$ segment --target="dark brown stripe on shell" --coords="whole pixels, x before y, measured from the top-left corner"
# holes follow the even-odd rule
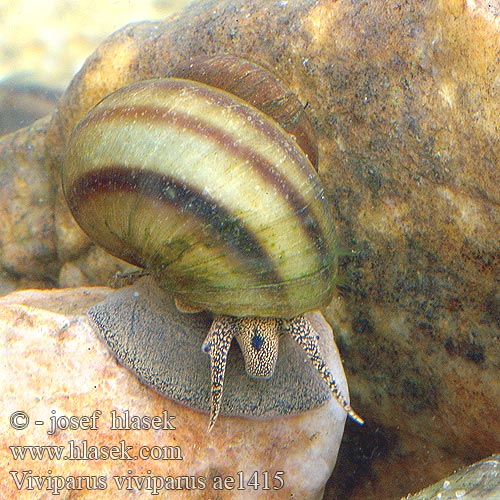
[[[262,120],[259,112],[249,106],[235,106],[235,99],[228,93],[202,84],[198,85],[193,85],[188,81],[179,79],[159,80],[154,82],[157,87],[168,89],[177,88],[179,89],[184,88],[186,84],[191,84],[189,89],[192,93],[203,97],[203,99],[223,108],[230,109],[233,114],[238,115],[244,120],[251,123],[254,128],[270,139],[274,144],[279,144],[285,149],[287,154],[312,182],[316,178],[314,169],[310,162],[300,148],[296,146],[295,141],[291,139],[288,133],[283,134],[280,129],[272,126],[266,120]],[[273,165],[259,155],[263,163],[266,163],[266,169],[274,170]]]
[[[238,221],[226,210],[218,205],[216,201],[189,186],[182,184],[167,176],[138,168],[115,166],[107,166],[88,172],[74,182],[70,187],[67,193],[67,198],[70,202],[70,209],[76,215],[80,207],[89,202],[89,199],[96,195],[119,192],[134,193],[160,202],[164,204],[190,214],[202,222],[215,238],[223,244],[228,246],[244,258],[246,263],[249,259],[259,260],[259,267],[263,267],[262,277],[266,284],[280,284],[283,280],[275,270],[266,251],[244,225],[242,221]]]

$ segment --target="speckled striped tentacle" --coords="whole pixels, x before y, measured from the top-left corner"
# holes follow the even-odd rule
[[[317,334],[308,320],[302,314],[288,322],[286,326],[292,337],[302,348],[311,362],[327,385],[334,398],[335,398],[353,420],[360,424],[364,423],[363,419],[353,410],[340,390],[330,370],[326,364],[321,354],[319,347]]]
[[[229,349],[234,335],[234,325],[233,318],[228,316],[220,315],[215,317],[208,334],[203,344],[202,349],[210,355],[211,365],[211,410],[208,431],[211,431],[219,415],[222,397],[225,371]]]
[[[67,150],[62,175],[64,191],[74,216],[86,233],[114,255],[150,270],[166,288],[173,290],[183,303],[219,314],[288,317],[325,305],[331,300],[336,250],[333,225],[317,174],[294,140],[262,112],[226,92],[198,83],[174,78],[142,82],[120,90],[105,99],[89,113],[74,131]]]

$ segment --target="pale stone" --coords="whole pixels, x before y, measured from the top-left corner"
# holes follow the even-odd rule
[[[132,374],[117,363],[87,322],[83,311],[111,293],[107,288],[77,288],[68,290],[15,292],[0,299],[0,327],[2,358],[0,373],[2,396],[0,419],[2,426],[0,450],[0,481],[4,498],[51,498],[45,482],[42,490],[27,491],[29,479],[25,478],[19,492],[13,476],[22,481],[22,471],[29,471],[28,476],[61,476],[65,478],[81,476],[103,476],[107,488],[99,491],[61,489],[60,499],[79,498],[142,498],[151,494],[151,488],[139,492],[139,483],[133,482],[129,491],[120,491],[112,476],[126,476],[125,481],[136,481],[131,477],[162,477],[192,476],[193,491],[161,491],[165,479],[154,479],[160,491],[158,498],[180,499],[209,498],[228,499],[271,498],[321,499],[326,482],[334,466],[344,426],[345,413],[333,399],[316,409],[294,416],[263,420],[220,417],[211,433],[207,434],[208,416],[179,405],[160,396],[140,383]],[[85,439],[89,446],[119,446],[122,440],[133,448],[128,452],[135,456],[141,447],[160,447],[168,460],[86,460],[14,459],[9,446],[65,446],[63,456],[69,453],[69,443],[73,440],[81,448]],[[123,416],[126,410],[132,416],[161,416],[168,411],[167,426],[176,429],[156,430],[111,430],[111,411]],[[97,429],[59,430],[50,436],[51,416],[91,416],[96,409],[102,412],[96,422]],[[26,412],[30,424],[23,431],[9,427],[9,418],[17,411]],[[260,490],[254,491],[251,483],[238,490],[242,476],[245,482],[258,477]],[[327,360],[335,371],[341,366],[337,351],[334,359]],[[267,475],[271,490],[262,491]],[[347,390],[343,377],[339,382],[343,392]],[[271,489],[281,484],[280,477],[284,485],[278,490]],[[214,489],[220,483],[222,490]],[[22,415],[16,422],[22,423]]]
[[[179,10],[190,2],[190,0],[144,0],[140,2],[131,2],[127,0],[80,0],[76,2],[64,0],[47,0],[43,2],[34,2],[30,0],[0,0],[0,10],[2,22],[2,38],[0,42],[0,78],[12,74],[35,74],[36,78],[50,85],[64,86],[71,78],[85,59],[108,34],[128,23],[143,19],[163,18]]]

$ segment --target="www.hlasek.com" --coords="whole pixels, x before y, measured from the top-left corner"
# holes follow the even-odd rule
[[[137,449],[137,453],[134,452],[134,447],[126,444],[126,440],[120,440],[118,444],[113,446],[101,445],[90,445],[86,439],[80,442],[73,440],[69,440],[67,446],[61,445],[31,445],[9,446],[13,459],[17,461],[29,459],[34,460],[136,460],[183,460],[181,447],[168,445],[162,446],[142,446]]]

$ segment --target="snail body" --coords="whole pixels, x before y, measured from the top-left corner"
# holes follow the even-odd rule
[[[220,405],[226,359],[233,335],[242,349],[248,374],[262,379],[272,376],[277,355],[279,335],[286,330],[301,345],[336,397],[354,419],[361,421],[340,393],[319,352],[314,331],[303,317],[303,313],[327,305],[333,294],[336,254],[335,231],[317,174],[296,139],[265,113],[237,96],[203,83],[182,78],[162,78],[136,83],[118,90],[103,100],[87,114],[74,130],[66,151],[62,172],[63,189],[71,211],[79,224],[92,240],[114,255],[147,270],[162,287],[172,291],[181,309],[211,311],[215,318],[203,347],[210,354],[212,370],[212,406],[210,429],[216,421]]]

